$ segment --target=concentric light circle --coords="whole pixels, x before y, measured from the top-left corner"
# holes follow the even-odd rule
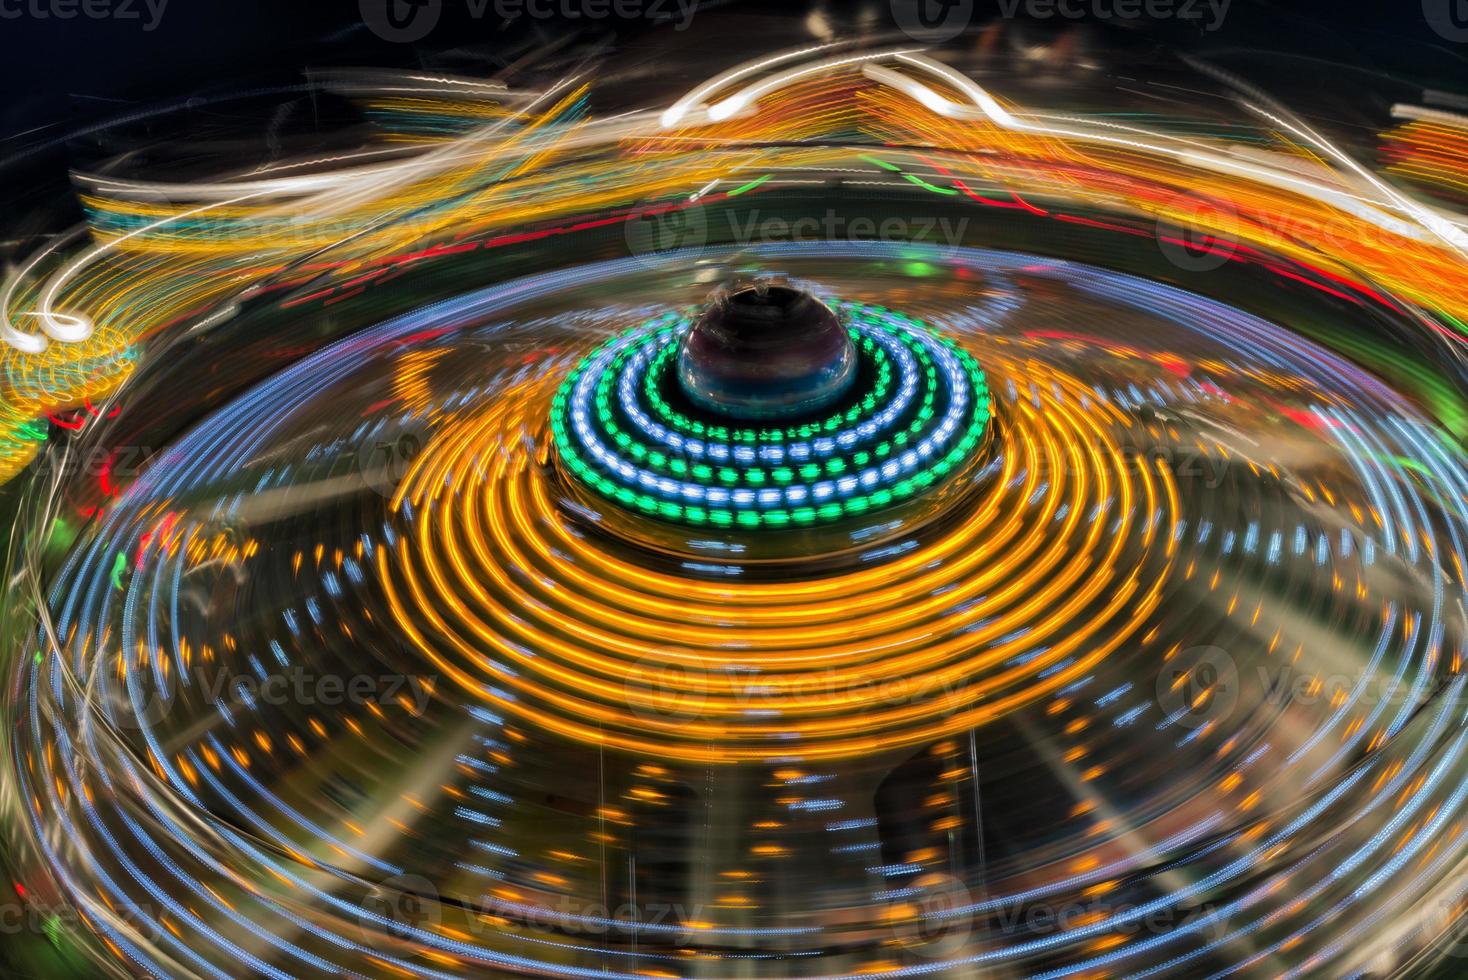
[[[601,453],[624,447],[623,472],[711,492],[725,488],[668,477],[674,457],[653,460],[657,438],[676,438],[735,473],[726,492],[731,502],[755,469],[845,459],[911,431],[910,440],[942,439],[923,411],[942,419],[957,400],[971,429],[988,415],[931,383],[945,365],[987,396],[973,356],[922,333],[898,314],[860,309],[853,328],[891,359],[897,391],[887,405],[862,407],[834,431],[767,433],[754,446],[728,431],[719,442],[679,434],[662,424],[632,440],[660,409],[647,406],[636,419],[610,399],[645,392],[642,380],[685,320],[661,317],[603,345],[555,392],[555,378],[531,380],[445,429],[404,482],[395,505],[410,538],[395,554],[379,553],[381,577],[397,622],[434,667],[480,697],[541,730],[634,752],[705,762],[843,757],[918,743],[976,726],[1073,683],[1126,640],[1155,609],[1174,545],[1160,531],[1177,511],[1176,491],[1165,467],[1135,466],[1113,439],[1121,418],[1074,377],[995,346],[998,370],[1033,377],[1035,394],[1005,418],[1007,451],[962,519],[916,548],[869,552],[861,567],[824,577],[760,582],[714,582],[653,567],[582,536],[562,512],[555,470],[523,453],[485,451],[537,440],[549,416],[557,418],[556,447],[574,461],[584,438]],[[679,515],[657,507],[639,507],[629,490],[624,521]],[[806,483],[772,481],[774,492],[838,484],[825,476]],[[731,520],[769,517],[758,505],[761,490]],[[910,388],[913,407],[891,411]],[[936,447],[918,458],[943,459]]]
[[[690,317],[672,312],[605,342],[576,367],[557,394],[552,408],[555,442],[572,477],[606,499],[649,515],[683,524],[774,528],[832,522],[904,501],[938,483],[972,460],[984,437],[992,410],[984,374],[972,356],[910,317],[875,306],[835,303],[859,349],[866,378],[848,404],[826,417],[784,427],[733,428],[718,418],[698,418],[690,407],[673,404],[678,395],[668,369]]]

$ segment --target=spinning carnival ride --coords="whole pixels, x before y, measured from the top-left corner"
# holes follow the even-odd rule
[[[1258,92],[1233,92],[1230,120],[1036,109],[913,46],[872,50],[824,46],[751,61],[655,108],[593,113],[617,77],[519,90],[464,79],[337,74],[321,84],[366,109],[382,142],[206,181],[79,173],[89,225],[16,269],[3,292],[5,477],[26,488],[10,550],[5,784],[16,889],[77,968],[153,976],[893,977],[1385,974],[1451,966],[1468,873],[1464,570],[1468,507],[1461,349],[1468,312],[1459,156],[1468,119],[1402,105],[1379,172]]]

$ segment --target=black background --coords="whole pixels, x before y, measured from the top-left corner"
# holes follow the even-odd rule
[[[673,44],[682,38],[643,20],[499,20],[491,13],[471,18],[466,0],[445,0],[439,26],[419,44],[385,43],[364,26],[357,0],[169,0],[156,30],[142,30],[146,12],[141,0],[111,0],[130,3],[142,20],[0,18],[0,160],[14,162],[17,154],[73,129],[141,105],[206,92],[224,82],[268,85],[300,81],[303,68],[339,65],[421,66],[451,50],[485,58],[485,73],[492,71],[494,52],[517,50],[534,38],[550,39],[570,31],[584,38],[605,34],[624,44],[652,30]],[[1423,14],[1423,4],[1460,4],[1460,21],[1468,24],[1468,0],[1296,0],[1292,2],[1232,1],[1222,27],[1211,33],[1173,19],[1130,24],[1166,43],[1200,51],[1246,48],[1274,50],[1404,76],[1429,75],[1445,87],[1468,91],[1468,43],[1451,43],[1432,32]],[[748,11],[768,13],[773,20],[769,50],[810,40],[801,24],[812,3],[702,0],[690,35],[698,35],[699,21]],[[888,0],[822,4],[838,21],[867,15],[891,23]],[[1329,72],[1309,71],[1307,62],[1271,81],[1282,95],[1295,86],[1329,84]],[[1001,0],[974,0],[975,23],[998,14]],[[32,0],[3,0],[11,8]]]

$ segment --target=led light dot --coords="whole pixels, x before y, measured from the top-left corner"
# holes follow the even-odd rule
[[[848,404],[826,418],[781,428],[733,428],[680,411],[665,394],[667,365],[689,318],[674,313],[655,318],[601,345],[572,371],[554,398],[551,429],[563,463],[575,481],[616,504],[665,520],[689,524],[749,528],[827,523],[901,502],[944,479],[974,458],[990,422],[990,399],[984,375],[974,358],[911,318],[877,307],[845,302],[833,304],[847,323],[872,380]]]

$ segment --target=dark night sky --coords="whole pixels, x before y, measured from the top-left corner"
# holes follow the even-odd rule
[[[530,29],[550,34],[567,28],[553,21],[520,21],[508,28],[495,16],[468,17],[470,0],[442,0],[444,13],[438,29],[418,46],[383,42],[363,27],[357,0],[167,0],[155,30],[145,31],[150,0],[59,0],[63,3],[129,4],[137,19],[69,19],[0,16],[0,160],[46,135],[127,109],[128,105],[192,95],[222,84],[296,82],[303,67],[345,64],[413,65],[431,52],[450,47],[506,48]],[[1292,2],[1233,0],[1222,30],[1205,35],[1177,22],[1160,22],[1148,28],[1170,43],[1283,48],[1376,69],[1419,72],[1428,64],[1445,86],[1468,92],[1468,41],[1455,44],[1438,37],[1426,26],[1421,7],[1458,3],[1461,23],[1468,24],[1468,0],[1296,0]],[[790,18],[807,7],[797,0],[772,3],[724,0],[721,7],[769,9]],[[36,3],[55,4],[58,0],[0,0],[0,15]],[[998,13],[1001,0],[973,0],[977,18]],[[1281,79],[1281,86],[1322,82],[1320,78]],[[621,23],[620,34],[647,29],[645,23]],[[850,13],[861,4],[829,2],[831,9]],[[886,15],[887,0],[862,0]],[[798,32],[792,39],[773,41],[771,48],[804,39]]]

